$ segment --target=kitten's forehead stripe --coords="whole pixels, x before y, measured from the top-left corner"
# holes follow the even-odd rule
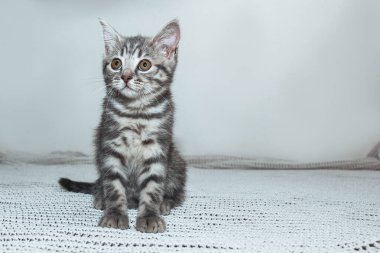
[[[133,37],[127,37],[126,40],[124,44],[126,48],[126,53],[130,55],[135,55],[136,51],[138,54],[140,58],[142,53],[142,48],[143,48],[146,42],[147,38],[140,36],[137,36]]]
[[[139,49],[140,45],[136,45],[132,53],[132,55],[135,55],[136,51],[139,50],[141,49]]]

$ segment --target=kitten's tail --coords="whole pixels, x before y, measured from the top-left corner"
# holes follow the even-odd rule
[[[95,184],[93,183],[81,182],[73,181],[67,178],[60,178],[59,181],[58,181],[62,188],[63,188],[69,191],[74,192],[89,194],[94,194],[94,192]]]

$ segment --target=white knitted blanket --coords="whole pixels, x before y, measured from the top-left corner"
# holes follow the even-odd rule
[[[197,169],[189,168],[188,199],[183,206],[174,210],[171,215],[165,217],[167,224],[167,232],[160,234],[144,234],[136,231],[134,227],[136,211],[130,211],[131,228],[125,231],[96,227],[101,211],[92,208],[91,195],[65,192],[58,187],[56,180],[63,175],[78,180],[95,180],[95,170],[91,164],[83,165],[56,165],[52,166],[17,164],[0,166],[0,167],[0,252],[175,252],[356,252],[380,252],[380,174],[376,171],[343,171],[327,170],[297,171],[284,170],[278,171]]]

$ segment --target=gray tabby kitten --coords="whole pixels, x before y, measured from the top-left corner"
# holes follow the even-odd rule
[[[186,165],[176,148],[173,141],[173,120],[174,106],[170,89],[177,63],[177,50],[180,37],[180,30],[178,22],[174,20],[169,23],[153,38],[139,36],[125,37],[116,32],[113,28],[104,21],[100,20],[103,30],[105,46],[105,56],[103,62],[103,72],[107,94],[103,103],[103,111],[100,124],[97,129],[96,140],[96,162],[99,177],[95,183],[75,182],[62,177],[59,182],[62,187],[70,191],[94,194],[94,207],[105,211],[99,222],[99,226],[123,229],[129,228],[128,208],[138,208],[138,215],[136,221],[136,229],[142,232],[164,232],[166,228],[165,222],[161,215],[168,215],[171,209],[181,204],[185,197]]]

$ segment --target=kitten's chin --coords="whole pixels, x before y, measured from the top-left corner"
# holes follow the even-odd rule
[[[119,93],[120,93],[126,97],[130,98],[134,98],[138,96],[138,92],[128,87],[126,87],[119,91]]]

